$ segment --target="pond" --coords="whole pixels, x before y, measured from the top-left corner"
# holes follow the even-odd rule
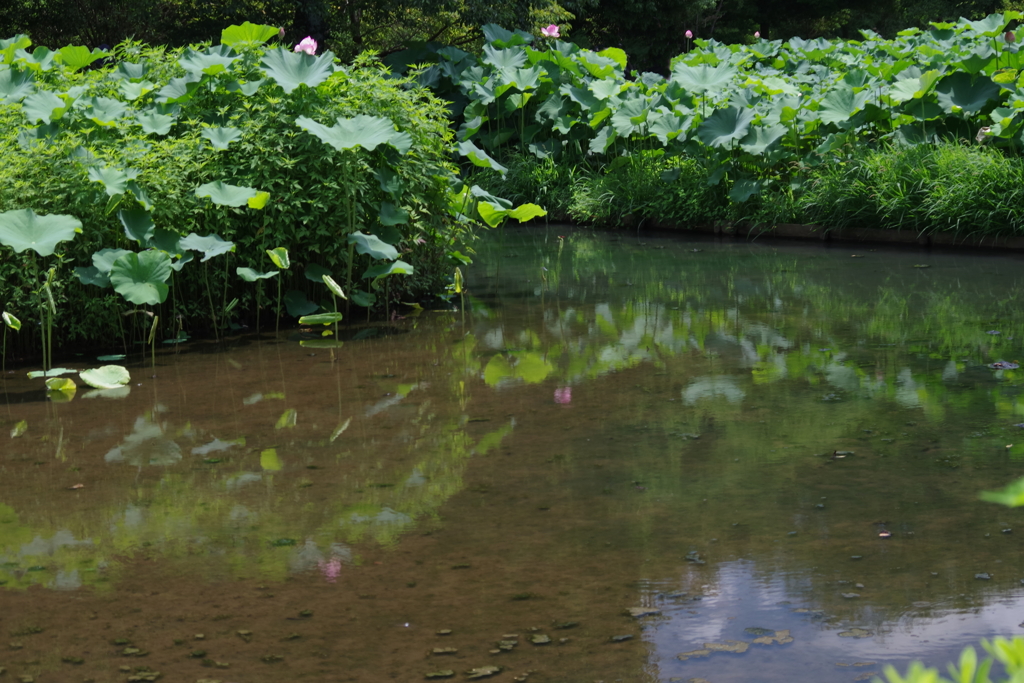
[[[411,681],[470,672],[510,681],[858,681],[918,658],[942,666],[980,638],[1023,633],[1022,513],[977,498],[1024,475],[1024,371],[1011,368],[1024,354],[1021,257],[611,233],[552,226],[491,232],[478,245],[464,306],[456,294],[451,311],[399,309],[384,323],[356,323],[338,351],[300,346],[316,329],[169,349],[132,365],[129,391],[77,394],[69,403],[47,400],[41,384],[20,370],[5,375],[0,488],[0,668],[39,681],[212,680]],[[60,364],[80,368],[102,364],[83,356]]]

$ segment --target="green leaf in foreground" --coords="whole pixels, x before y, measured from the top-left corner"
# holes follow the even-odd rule
[[[165,252],[154,250],[150,250],[139,253],[128,253],[121,256],[113,263],[109,278],[115,290],[129,302],[141,305],[156,305],[166,300],[169,290],[167,283],[171,273],[171,259]]]
[[[4,311],[2,315],[4,323],[9,327],[15,331],[19,331],[22,325],[19,319],[12,314],[6,311]]]
[[[325,274],[321,277],[324,283],[332,293],[333,295],[346,300],[347,298],[340,286],[337,283],[330,275]]]
[[[207,139],[216,150],[227,150],[230,143],[242,139],[242,133],[240,129],[229,127],[212,127],[204,128],[200,133],[203,138]]]
[[[110,55],[110,53],[97,49],[90,51],[86,46],[66,46],[57,51],[57,58],[71,71],[75,71],[87,67],[97,60]]]
[[[354,245],[356,250],[359,254],[368,255],[373,259],[382,260],[394,260],[400,255],[395,247],[385,242],[376,236],[365,234],[359,231],[356,231],[348,236],[348,243]]]
[[[57,377],[47,379],[45,383],[48,389],[52,391],[74,391],[77,387],[76,383],[71,378]]]
[[[380,145],[390,143],[401,150],[396,137],[398,133],[389,118],[360,115],[350,118],[338,117],[336,125],[328,127],[304,116],[299,116],[296,120],[296,125],[339,151],[360,147],[371,151]]]
[[[0,244],[11,248],[18,253],[31,249],[43,257],[52,255],[58,243],[73,239],[77,233],[82,233],[82,223],[74,217],[65,215],[38,215],[30,209],[0,212]]]
[[[990,491],[982,492],[979,497],[982,501],[997,503],[1010,507],[1019,507],[1024,506],[1024,478],[1021,478],[998,491]]]
[[[99,368],[85,370],[79,373],[80,379],[88,385],[97,389],[114,389],[126,385],[130,380],[130,375],[127,369],[122,366],[116,365],[106,365]]]
[[[458,144],[458,152],[468,158],[476,166],[486,168],[490,168],[498,172],[504,177],[508,169],[500,164],[492,158],[483,150],[478,147],[471,141],[465,141]]]
[[[288,250],[282,247],[279,247],[271,250],[266,250],[266,252],[276,267],[283,270],[290,268],[290,260]]]
[[[181,239],[179,243],[181,248],[193,251],[202,252],[204,255],[200,262],[204,262],[214,257],[222,254],[235,251],[235,245],[233,242],[224,240],[217,235],[213,234],[204,236],[200,236],[195,233],[190,233],[189,235]]]
[[[334,73],[334,54],[328,50],[318,57],[301,52],[297,53],[287,50],[281,46],[267,52],[264,56],[261,64],[268,74],[286,93],[290,93],[301,85],[314,88],[323,82]]]

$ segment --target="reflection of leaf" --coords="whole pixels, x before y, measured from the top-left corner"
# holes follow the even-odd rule
[[[297,420],[297,411],[294,409],[287,409],[280,417],[275,425],[275,429],[292,428],[296,426]]]
[[[112,399],[122,399],[127,397],[130,393],[131,387],[126,385],[112,389],[95,389],[90,391],[83,395],[83,399],[103,398]]]
[[[495,386],[502,381],[511,377],[513,373],[512,367],[502,355],[497,354],[488,362],[484,370],[484,377],[485,383],[489,386]]]
[[[166,466],[173,465],[182,459],[181,450],[177,443],[166,437],[160,425],[141,416],[136,419],[132,433],[126,436],[120,445],[108,451],[104,458],[107,463],[123,462],[140,467],[146,465]],[[127,389],[129,387],[122,387],[118,390]]]
[[[261,451],[260,458],[260,464],[262,469],[269,471],[280,471],[282,468],[282,463],[278,456],[276,449],[272,448]]]
[[[1010,507],[1019,507],[1024,506],[1024,478],[1021,478],[998,491],[987,491],[980,494],[980,499],[989,502],[998,503]]]
[[[521,378],[528,383],[538,383],[544,380],[553,370],[553,366],[538,353],[523,353],[518,355],[515,371],[516,376]]]
[[[512,432],[513,426],[512,421],[501,428],[483,436],[477,443],[473,451],[479,455],[484,455],[493,448],[498,446],[505,437]]]
[[[27,431],[28,427],[28,422],[25,420],[21,420],[13,427],[10,433],[11,438],[16,438],[21,436]]]
[[[353,418],[349,417],[345,422],[341,424],[335,429],[330,438],[330,442],[333,443],[349,426]]]

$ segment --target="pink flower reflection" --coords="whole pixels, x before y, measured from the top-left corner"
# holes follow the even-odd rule
[[[330,560],[324,561],[325,560],[318,561],[317,566],[320,571],[328,583],[335,583],[341,572],[342,562],[339,557],[333,556]]]
[[[555,388],[554,395],[554,399],[557,404],[567,404],[571,403],[572,397],[572,392],[571,387],[568,386],[564,387]]]

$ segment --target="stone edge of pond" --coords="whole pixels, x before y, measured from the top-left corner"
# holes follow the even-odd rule
[[[961,248],[1024,251],[1024,236],[990,235],[980,235],[951,232],[920,233],[916,232],[873,228],[827,228],[817,225],[782,223],[772,225],[743,222],[721,222],[713,224],[682,224],[652,220],[643,223],[654,229],[689,233],[710,234],[754,239],[764,237],[799,240],[900,244],[927,247],[931,246]],[[627,226],[619,226],[635,229],[637,225]],[[531,222],[534,226],[540,222]]]

